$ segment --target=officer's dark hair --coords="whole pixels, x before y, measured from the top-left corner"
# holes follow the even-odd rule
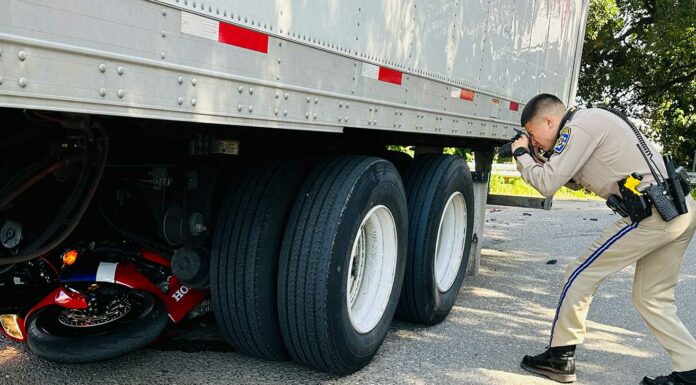
[[[534,97],[528,101],[523,110],[521,116],[521,125],[524,127],[526,124],[540,113],[546,110],[550,107],[558,105],[565,109],[564,103],[560,99],[555,96],[550,94],[543,93]]]

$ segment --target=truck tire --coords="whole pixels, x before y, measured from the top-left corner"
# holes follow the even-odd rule
[[[93,327],[77,327],[69,326],[59,321],[66,310],[57,306],[49,306],[32,313],[26,323],[27,343],[32,352],[49,361],[75,364],[101,361],[119,356],[146,346],[155,340],[164,330],[169,322],[164,303],[150,293],[131,289],[128,294],[133,304],[130,311],[122,317]]]
[[[397,311],[397,318],[408,321],[431,325],[436,324],[445,319],[455,302],[466,271],[470,252],[473,228],[473,188],[471,174],[465,161],[457,156],[438,154],[428,154],[416,157],[405,178],[405,187],[408,201],[409,219],[408,253],[406,270],[402,292]]]
[[[303,185],[292,211],[281,250],[278,286],[278,303],[282,335],[292,357],[299,362],[314,369],[339,374],[353,373],[368,364],[383,342],[396,309],[404,272],[407,225],[406,199],[401,178],[392,164],[383,159],[366,156],[343,156],[321,164],[312,171]]]
[[[211,256],[211,287],[212,309],[223,338],[237,350],[249,355],[272,360],[284,360],[289,359],[280,331],[277,312],[277,272],[279,252],[289,213],[302,180],[303,166],[298,162],[279,161],[257,166],[243,172],[232,185],[220,212],[214,234]]]

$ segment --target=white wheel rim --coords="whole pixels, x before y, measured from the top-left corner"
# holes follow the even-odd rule
[[[346,298],[349,317],[352,325],[357,332],[364,334],[374,329],[384,314],[391,294],[394,281],[397,263],[397,233],[395,221],[391,212],[387,207],[381,205],[373,208],[368,212],[362,221],[355,238],[348,267]]]
[[[435,279],[439,292],[447,292],[452,286],[457,277],[462,261],[465,245],[465,239],[467,228],[467,213],[465,201],[463,195],[457,191],[450,196],[448,200],[440,220],[435,251]]]

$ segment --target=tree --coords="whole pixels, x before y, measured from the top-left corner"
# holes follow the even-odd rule
[[[578,102],[590,106],[600,104],[610,105],[646,122],[650,127],[648,134],[663,145],[665,150],[672,153],[679,164],[691,164],[696,146],[696,0],[591,0],[578,89]]]

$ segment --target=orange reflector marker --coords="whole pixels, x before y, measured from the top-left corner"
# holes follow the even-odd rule
[[[5,314],[0,316],[0,322],[5,332],[11,337],[20,340],[24,339],[23,335],[18,323],[18,319],[17,315],[13,314]]]
[[[63,254],[63,262],[66,266],[70,266],[75,263],[76,260],[78,256],[78,251],[74,249],[71,249]]]

